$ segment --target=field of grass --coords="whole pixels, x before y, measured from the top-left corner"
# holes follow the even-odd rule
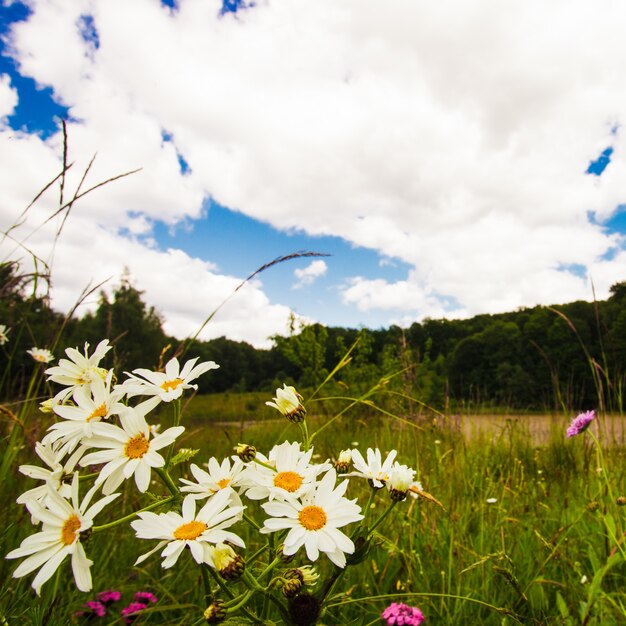
[[[603,445],[603,454],[587,432],[566,440],[564,416],[539,445],[532,438],[533,421],[505,420],[497,429],[476,432],[469,438],[455,425],[425,419],[414,425],[388,417],[376,417],[353,410],[321,433],[314,443],[315,460],[334,459],[342,449],[376,447],[383,451],[398,450],[398,461],[416,469],[423,488],[442,504],[411,496],[396,506],[377,529],[370,552],[361,564],[347,567],[331,594],[319,623],[328,626],[382,624],[381,611],[393,601],[421,607],[428,624],[526,624],[605,625],[626,623],[626,598],[623,535],[625,451],[621,446]],[[0,623],[50,625],[86,622],[73,614],[98,592],[116,588],[128,599],[137,591],[152,591],[160,600],[137,617],[135,624],[200,624],[206,601],[201,574],[189,554],[183,554],[175,567],[163,571],[158,555],[135,567],[134,560],[147,549],[127,524],[94,534],[85,546],[92,561],[93,593],[77,592],[68,561],[63,564],[38,599],[29,585],[33,575],[14,580],[15,561],[1,560]],[[194,461],[203,465],[211,455],[221,460],[241,440],[266,453],[277,442],[300,440],[300,430],[263,404],[267,397],[239,399],[234,395],[194,399],[182,421],[188,428],[176,445],[200,450]],[[5,555],[33,532],[28,513],[13,501],[35,482],[17,473],[18,463],[36,463],[31,439],[19,453],[17,462],[2,490],[0,549]],[[131,481],[124,482],[122,498],[110,507],[116,518],[136,511],[140,497]],[[367,481],[351,481],[347,496],[366,503],[369,493]],[[258,535],[241,523],[237,530],[247,542],[246,556],[253,554]],[[259,572],[268,559],[262,554],[248,563],[250,571]],[[388,503],[382,492],[373,503],[372,516],[385,509]],[[118,615],[91,619],[90,623],[124,624]],[[251,422],[253,402],[262,407],[260,422]],[[605,442],[600,416],[590,428]],[[317,562],[323,575],[333,570],[324,556]],[[154,476],[151,491],[158,495],[167,493]],[[189,476],[188,461],[177,466],[178,475]],[[308,432],[315,432],[323,420],[311,418]],[[247,513],[260,519],[254,502]],[[167,426],[167,408],[160,415]],[[305,562],[299,552],[293,563]]]

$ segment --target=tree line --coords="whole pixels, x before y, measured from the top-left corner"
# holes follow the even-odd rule
[[[45,295],[38,295],[31,278],[20,274],[16,263],[0,264],[0,323],[10,328],[8,341],[0,350],[0,397],[13,399],[24,393],[35,364],[25,351],[33,346],[50,348],[58,359],[66,347],[82,347],[86,340],[93,346],[106,337],[114,345],[106,363],[119,373],[139,367],[155,368],[184,349],[184,357],[216,361],[221,368],[197,381],[200,393],[261,390],[270,392],[284,383],[311,390],[322,382],[348,352],[350,364],[333,375],[334,384],[345,387],[354,396],[382,380],[399,394],[409,396],[441,411],[497,406],[525,410],[572,410],[597,407],[622,412],[626,371],[626,281],[614,285],[607,300],[522,308],[508,313],[478,315],[465,320],[427,319],[405,328],[395,326],[379,329],[328,327],[319,324],[301,325],[293,318],[286,336],[276,335],[271,349],[256,349],[248,343],[221,338],[185,344],[163,332],[163,320],[157,311],[144,302],[142,293],[124,276],[111,297],[101,291],[96,310],[77,319],[52,310]]]

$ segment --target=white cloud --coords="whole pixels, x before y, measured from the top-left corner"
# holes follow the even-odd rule
[[[16,90],[11,87],[10,77],[5,74],[0,74],[0,119],[5,118],[13,114],[18,102],[18,98]]]
[[[218,276],[213,269],[119,236],[119,229],[128,227],[129,212],[136,216],[130,232],[147,234],[154,219],[170,223],[201,217],[205,196],[283,230],[297,228],[314,235],[331,234],[403,261],[413,268],[404,280],[393,283],[358,276],[344,289],[343,300],[362,310],[392,307],[413,317],[505,310],[511,307],[591,297],[590,280],[561,269],[573,263],[586,267],[599,297],[606,297],[610,284],[624,278],[622,253],[606,261],[607,250],[624,245],[588,219],[589,211],[606,220],[626,198],[626,83],[621,79],[626,62],[626,4],[608,3],[599,8],[581,0],[495,4],[487,0],[457,4],[368,0],[273,0],[232,16],[219,17],[219,1],[182,0],[174,13],[153,0],[32,0],[33,17],[15,27],[12,44],[23,72],[52,88],[77,121],[68,125],[72,155],[99,154],[90,177],[95,181],[138,166],[143,171],[95,193],[83,204],[85,234],[109,233],[111,253],[130,254],[142,272],[140,285],[174,328],[191,326],[207,307],[179,290],[179,284],[229,285],[238,279]],[[59,135],[45,142],[29,136],[10,143],[0,159],[3,194],[18,208],[33,189],[33,179],[58,169]],[[267,326],[280,326],[285,307],[272,308],[259,286],[252,289],[246,313],[263,311]],[[600,178],[584,174],[589,162],[610,144],[615,148],[609,166]],[[100,48],[81,39],[78,17],[92,14]],[[55,289],[68,289],[72,272],[61,269],[61,243],[54,263],[59,271]],[[168,281],[148,277],[157,265]],[[190,172],[180,172],[179,155],[189,164]]]
[[[306,267],[302,269],[294,269],[294,275],[298,280],[292,287],[296,289],[313,284],[317,278],[321,277],[327,273],[328,267],[325,261],[318,259],[313,261]]]

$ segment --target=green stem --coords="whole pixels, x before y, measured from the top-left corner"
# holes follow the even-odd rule
[[[109,523],[92,527],[92,532],[99,532],[114,527],[132,519],[142,512],[149,511],[160,506],[171,502],[177,499],[173,496],[160,500],[149,505],[124,517]]]
[[[233,600],[237,604],[231,604],[227,602],[224,606],[228,609],[228,612],[234,612],[244,607],[252,596],[258,589],[250,589],[241,596],[241,599],[237,598]]]
[[[255,459],[253,459],[253,462],[267,469],[269,469],[276,473],[276,468],[268,464],[261,461],[257,458],[255,456]]]
[[[258,531],[261,529],[261,526],[252,518],[244,513],[243,515],[243,519]]]
[[[213,594],[210,582],[208,572],[207,574],[207,569],[212,570],[208,565],[200,568],[202,576],[205,593],[204,598],[205,603],[210,603]]]
[[[302,434],[303,442],[303,449],[305,452],[308,451],[311,446],[310,445],[308,430],[308,426],[307,425],[306,420],[304,420],[298,424],[300,428]]]
[[[179,489],[165,468],[154,468],[159,475],[167,487],[170,492],[175,496],[181,495]]]
[[[396,506],[397,502],[393,501],[390,505],[380,516],[369,530],[370,537],[373,532],[383,521],[393,509]]]
[[[366,528],[366,520],[370,513],[372,504],[376,495],[378,489],[371,487],[368,501],[364,509],[364,516],[359,525],[355,530],[353,537],[357,535],[361,530]]]
[[[267,576],[276,566],[282,562],[280,557],[276,557],[266,568],[258,577],[258,580],[261,580]]]
[[[181,414],[181,399],[174,400],[173,407],[174,413],[173,426],[179,426],[180,422]],[[168,468],[171,460],[175,444],[173,441],[169,446],[166,457],[165,468]]]

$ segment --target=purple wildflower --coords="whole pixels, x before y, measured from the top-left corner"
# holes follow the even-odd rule
[[[381,617],[387,621],[388,626],[418,626],[424,622],[425,618],[423,614],[419,608],[409,606],[403,603],[393,603],[383,611]]]
[[[103,592],[98,593],[96,597],[98,601],[107,606],[120,600],[121,598],[121,592],[112,590],[108,590]]]
[[[149,603],[156,603],[158,600],[157,596],[149,592],[140,591],[136,593],[134,599],[136,602],[148,604]]]
[[[568,438],[579,434],[585,431],[589,426],[591,422],[595,419],[595,414],[593,410],[580,414],[575,418],[571,421],[570,425],[567,429],[566,433]]]
[[[132,624],[136,618],[138,613],[147,608],[146,604],[139,602],[131,602],[128,606],[121,610],[121,614],[125,619],[125,624]]]
[[[83,605],[87,610],[77,611],[75,614],[76,617],[83,617],[89,619],[96,617],[104,617],[106,614],[106,608],[101,602],[97,601],[88,601]]]

